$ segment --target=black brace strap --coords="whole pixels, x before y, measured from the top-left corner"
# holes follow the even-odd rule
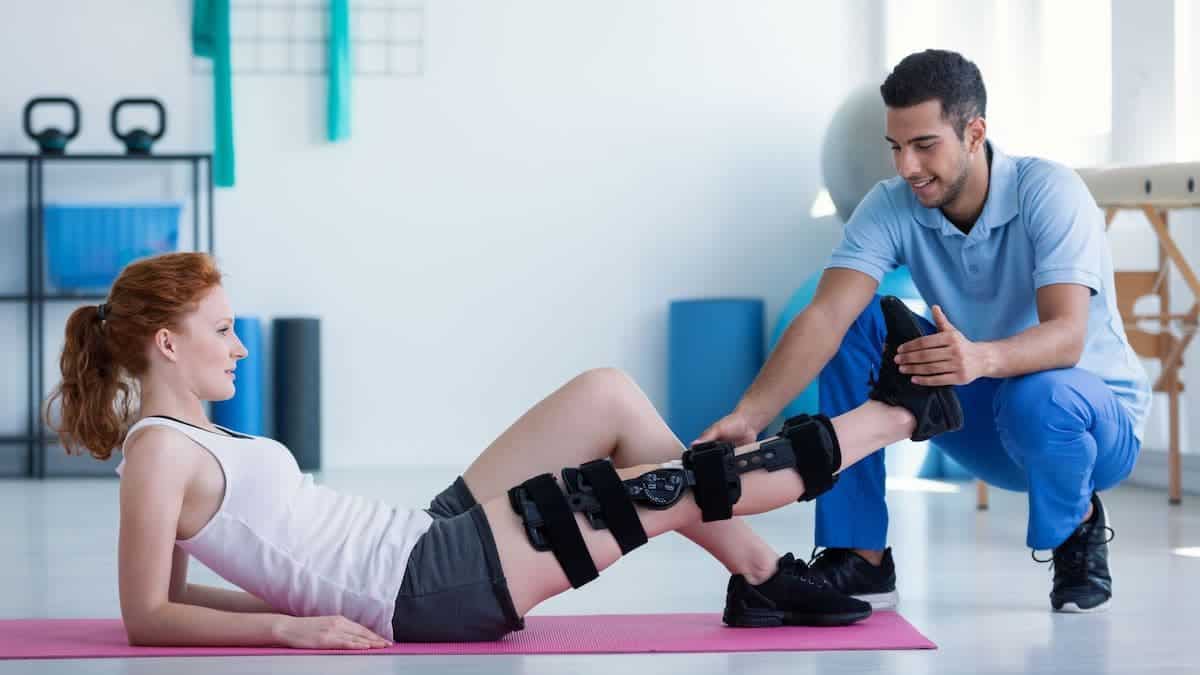
[[[518,514],[525,518],[526,529],[534,548],[540,550],[537,535],[544,536],[546,544],[556,558],[573,587],[578,588],[596,578],[598,572],[587,548],[575,517],[553,476],[547,473],[536,476],[510,491],[510,500]],[[523,496],[516,491],[523,491],[536,508],[535,514],[526,508],[518,508]],[[540,524],[535,518],[532,523],[529,515],[540,515]]]
[[[683,466],[692,474],[694,495],[705,522],[731,518],[733,505],[739,500],[741,492],[740,475],[755,470],[776,471],[789,468],[795,469],[805,484],[805,492],[798,501],[809,501],[831,489],[838,479],[836,473],[841,467],[841,452],[832,424],[826,415],[801,415],[787,419],[778,437],[763,442],[755,451],[737,454],[732,444],[722,441],[713,441],[697,445],[683,454]]]
[[[711,441],[694,446],[685,452],[682,459],[684,468],[691,471],[694,477],[693,493],[704,522],[728,519],[732,517],[732,506],[740,499],[741,489],[738,473],[727,470],[734,455],[734,445],[724,441]]]
[[[596,520],[591,521],[593,527],[608,527],[624,555],[646,543],[648,539],[634,505],[626,488],[610,461],[606,459],[600,459],[583,464],[579,470],[595,495],[603,519],[598,526]]]
[[[800,415],[786,420],[779,436],[787,440],[790,446],[799,450],[795,455],[795,467],[805,485],[805,492],[797,501],[810,501],[831,489],[838,480],[836,472],[840,469],[842,458],[836,434],[828,417],[823,415],[810,416]]]

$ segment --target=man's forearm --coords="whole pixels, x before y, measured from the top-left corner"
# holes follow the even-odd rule
[[[188,583],[185,589],[183,596],[179,601],[183,604],[198,606],[224,611],[242,613],[272,613],[277,611],[255,596],[243,591],[220,588]]]
[[[976,343],[985,348],[987,354],[985,376],[993,378],[1007,378],[1052,369],[1073,367],[1078,363],[1083,351],[1085,336],[1066,320],[1054,319],[1038,324],[1016,335],[1002,340]]]
[[[751,386],[743,396],[737,407],[738,411],[745,415],[756,428],[762,429],[817,376],[826,363],[831,359],[841,341],[841,336],[830,336],[829,322],[822,317],[817,309],[810,307],[795,317],[771,354]]]

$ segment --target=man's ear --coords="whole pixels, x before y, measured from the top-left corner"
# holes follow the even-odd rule
[[[969,122],[965,130],[966,139],[968,143],[969,152],[974,153],[983,149],[986,138],[986,120],[982,116],[978,116]]]
[[[167,359],[172,362],[178,361],[178,354],[175,347],[174,337],[168,329],[164,328],[160,328],[154,335],[154,340],[155,348]]]

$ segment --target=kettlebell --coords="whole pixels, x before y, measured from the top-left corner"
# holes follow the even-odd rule
[[[24,107],[23,120],[23,125],[26,135],[36,142],[42,155],[63,155],[68,142],[77,136],[80,128],[80,115],[79,108],[73,99],[65,97],[38,97],[29,101]],[[55,127],[48,127],[37,132],[32,131],[32,111],[38,104],[66,104],[71,109],[73,118],[71,131],[67,133]]]
[[[166,115],[164,107],[159,100],[152,98],[126,98],[117,101],[112,107],[110,117],[110,125],[113,135],[124,144],[128,155],[149,155],[153,144],[164,135],[166,128]],[[158,115],[158,129],[154,134],[140,127],[122,134],[118,128],[118,119],[119,111],[123,106],[142,105],[156,108]]]

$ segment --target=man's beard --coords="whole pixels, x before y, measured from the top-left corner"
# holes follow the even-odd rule
[[[947,187],[944,197],[937,203],[932,206],[932,208],[942,208],[954,202],[961,194],[965,188],[969,173],[969,163],[965,158],[961,165],[961,169],[958,175]]]

